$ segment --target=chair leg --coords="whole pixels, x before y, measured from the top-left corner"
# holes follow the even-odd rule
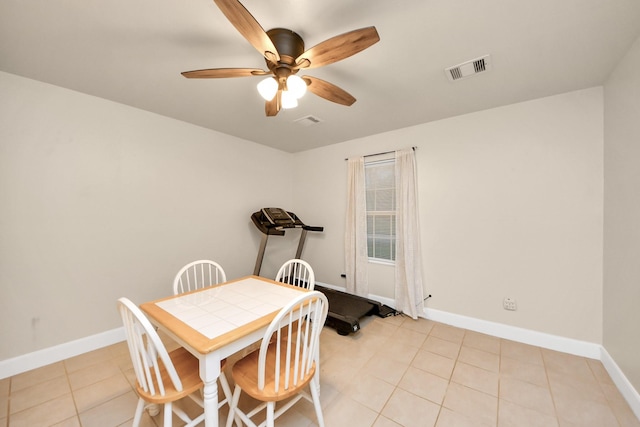
[[[274,423],[275,419],[274,415],[275,409],[275,402],[268,402],[266,410],[266,427],[274,427]]]
[[[319,361],[317,359],[316,361],[316,371],[312,380],[312,386],[316,385],[315,386],[317,390],[318,394],[319,397],[320,395],[321,388],[320,385],[320,377],[319,373],[320,373]]]
[[[172,407],[172,402],[168,402],[164,404],[164,417],[163,426],[166,427],[171,427],[172,425],[172,412],[173,414]]]
[[[219,404],[219,409],[225,402],[231,408],[231,404],[233,397],[228,381],[224,372],[221,372],[219,378],[220,383],[224,393],[226,402],[224,401]],[[242,422],[239,416],[236,415],[235,418],[236,424],[238,427],[242,427]],[[231,409],[230,411],[231,414]]]
[[[151,417],[154,417],[160,413],[160,405],[156,404],[148,404],[146,408],[148,412]]]
[[[219,379],[225,398],[219,405],[220,408],[225,402],[225,399],[227,404],[230,404],[232,397],[232,393],[228,382],[226,376],[224,372],[221,372],[219,378]]]
[[[227,418],[226,427],[231,427],[234,420],[235,419],[238,426],[242,427],[242,423],[240,420],[239,415],[236,414],[238,402],[240,397],[241,391],[240,387],[236,386],[234,390],[233,396],[229,402],[229,413]]]
[[[141,398],[139,398],[136,409],[132,426],[134,427],[138,427],[140,423],[143,411],[144,411],[145,404],[146,402]]]
[[[320,382],[320,374],[321,370],[320,361],[320,348],[319,344],[316,348],[315,359],[315,367],[316,369],[313,380],[317,387],[318,395],[320,395],[320,389],[321,391]]]
[[[319,395],[319,384],[318,386],[311,380],[310,385],[311,393],[313,401],[317,419],[319,427],[324,427],[324,423],[322,409],[320,400]]]

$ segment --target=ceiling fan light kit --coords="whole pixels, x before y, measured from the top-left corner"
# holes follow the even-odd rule
[[[300,77],[296,75],[290,75],[287,79],[286,83],[287,91],[291,92],[298,100],[303,97],[307,90],[307,85],[305,81]]]
[[[294,108],[298,106],[298,101],[294,94],[288,91],[283,91],[282,94],[281,103],[281,107],[284,109],[290,109]]]
[[[258,91],[265,101],[272,101],[279,89],[282,90],[283,97],[287,92],[287,98],[293,96],[296,100],[303,97],[307,90],[307,84],[303,79],[296,75],[291,75],[286,78],[286,83],[281,89],[277,80],[273,77],[269,77],[258,83],[257,88]],[[284,104],[282,108],[288,108]]]
[[[217,68],[182,72],[185,78],[218,78],[264,76],[270,76],[257,84],[258,91],[265,101],[265,112],[267,116],[275,116],[283,108],[296,108],[298,101],[308,90],[318,96],[338,104],[349,106],[356,101],[354,97],[334,84],[306,75],[301,77],[296,75],[300,70],[325,66],[349,57],[377,43],[380,39],[375,27],[367,27],[352,31],[330,38],[305,51],[304,41],[296,32],[282,28],[274,28],[266,32],[238,0],[213,0],[221,11],[234,26],[264,58],[269,71],[259,69],[239,68]]]
[[[278,90],[278,83],[273,77],[269,77],[258,83],[257,88],[258,91],[265,101],[271,101],[275,96]]]

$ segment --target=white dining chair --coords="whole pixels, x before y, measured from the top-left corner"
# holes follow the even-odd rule
[[[303,260],[299,259],[290,259],[282,265],[276,275],[275,281],[287,283],[295,286],[302,287],[309,290],[314,290],[315,282],[315,277],[314,272],[310,264]]]
[[[225,282],[226,282],[226,275],[221,265],[214,261],[208,260],[198,260],[190,263],[181,268],[174,278],[173,289],[175,295]]]
[[[230,427],[234,419],[238,416],[249,426],[258,427],[273,427],[275,420],[302,398],[313,403],[319,427],[324,427],[323,415],[319,395],[319,352],[320,336],[328,311],[328,302],[326,296],[320,292],[314,291],[303,294],[284,307],[272,321],[264,334],[260,348],[241,359],[232,367],[232,375],[236,383],[226,427]],[[262,403],[246,413],[237,407],[242,391]],[[258,425],[251,419],[266,408],[266,420]]]
[[[204,412],[193,419],[179,407],[173,403],[186,397],[190,398],[203,408],[203,402],[198,392],[204,386],[199,375],[199,361],[185,349],[181,347],[169,353],[162,342],[155,329],[139,308],[127,298],[119,298],[118,307],[125,329],[127,341],[136,378],[136,385],[135,390],[139,397],[133,421],[133,427],[138,427],[145,407],[156,407],[164,404],[164,427],[172,427],[172,413],[176,414],[189,427],[197,425],[204,420]]]

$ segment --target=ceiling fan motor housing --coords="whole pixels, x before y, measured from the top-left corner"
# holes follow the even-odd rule
[[[291,66],[295,65],[295,60],[305,51],[303,39],[296,33],[288,29],[280,28],[275,28],[267,31],[267,34],[272,41],[280,56],[280,64],[285,64]],[[269,61],[266,62],[269,66]]]

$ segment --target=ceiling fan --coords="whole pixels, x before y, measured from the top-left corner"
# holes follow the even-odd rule
[[[347,106],[351,105],[357,100],[344,90],[333,84],[315,77],[305,76],[300,77],[296,75],[300,70],[321,67],[349,57],[371,46],[381,40],[374,26],[355,30],[333,37],[305,51],[303,39],[295,32],[282,28],[274,28],[266,32],[257,21],[238,0],[214,0],[221,11],[234,26],[265,59],[268,70],[249,68],[219,68],[190,71],[180,73],[187,78],[219,78],[261,76],[270,76],[258,84],[258,90],[266,101],[265,110],[267,116],[275,116],[283,108],[289,108],[297,105],[297,99],[307,90],[327,100]]]

